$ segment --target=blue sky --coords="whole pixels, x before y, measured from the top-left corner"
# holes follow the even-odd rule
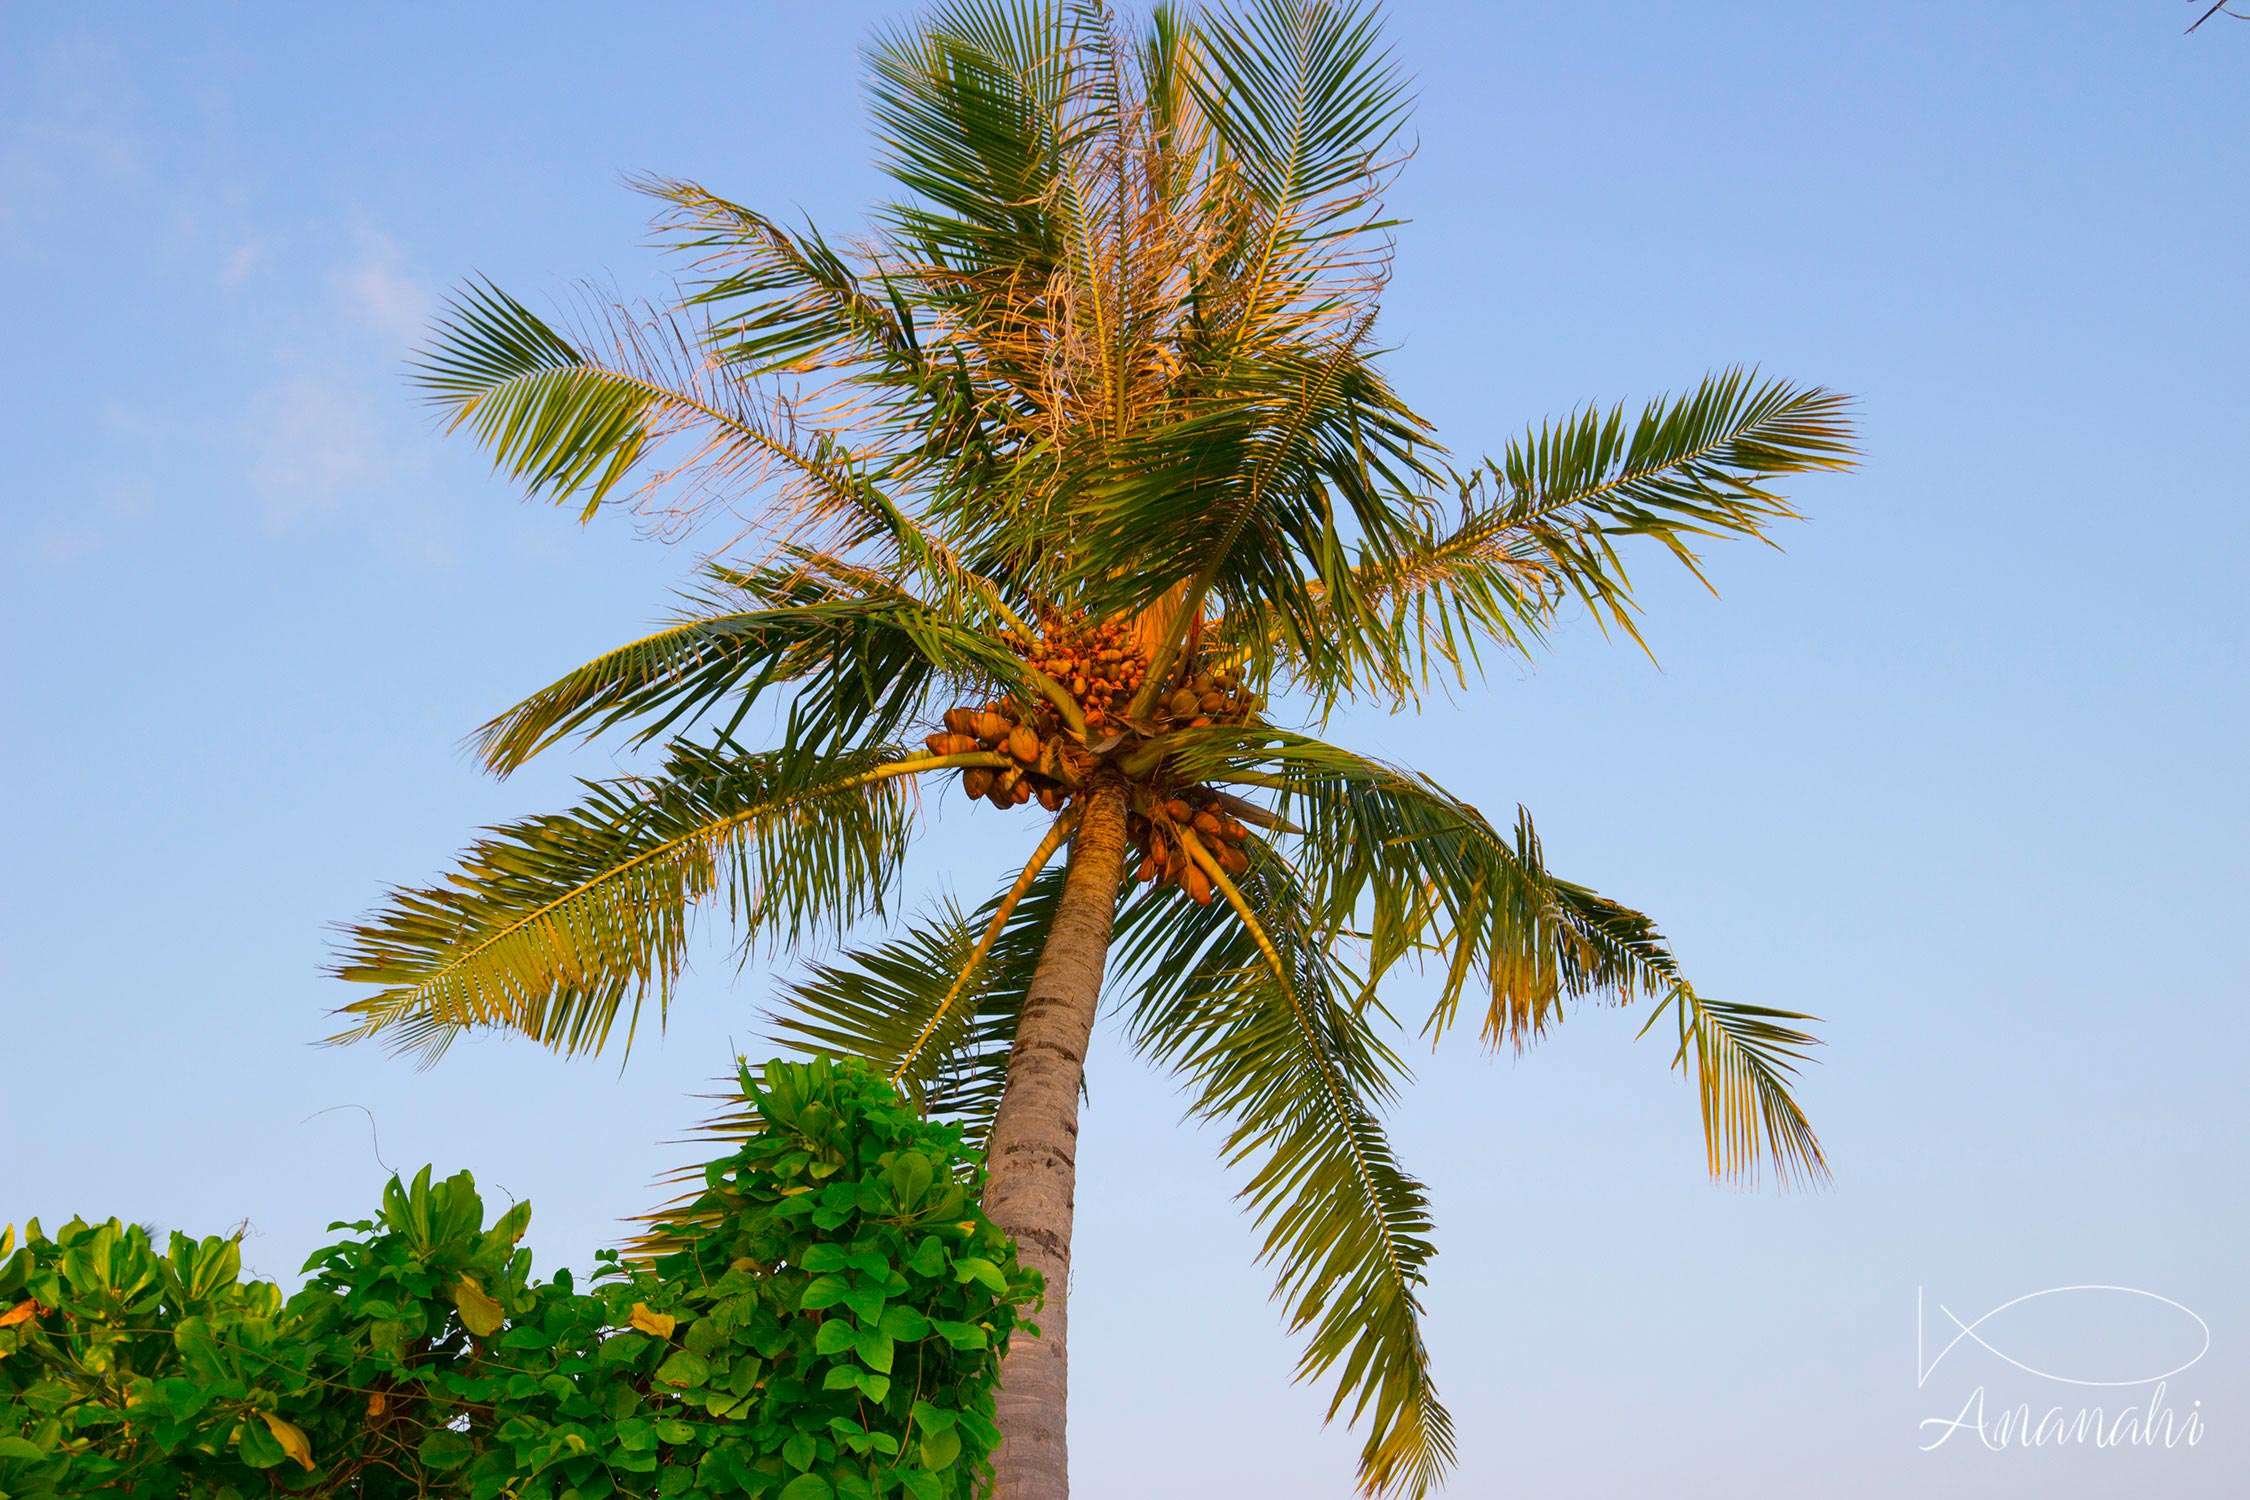
[[[1730,1192],[1703,1180],[1692,1097],[1630,1015],[1590,1008],[1520,1060],[1456,1045],[1427,1058],[1394,1124],[1442,1224],[1429,1336],[1463,1439],[1456,1495],[2219,1496],[2245,1467],[2244,908],[2245,381],[2250,29],[2144,4],[1399,5],[1392,32],[1422,99],[1387,325],[1400,383],[1464,453],[1587,400],[1644,399],[1738,360],[1861,396],[1866,468],[1801,489],[1810,522],[1714,559],[1719,599],[1651,563],[1644,589],[1659,666],[1575,622],[1549,653],[1417,718],[1355,717],[1338,735],[1421,766],[1490,810],[1528,804],[1558,869],[1658,915],[1705,992],[1819,1012],[1828,1044],[1802,1090],[1838,1171],[1822,1194]],[[371,1051],[325,1049],[327,925],[436,870],[476,824],[552,806],[621,762],[599,749],[494,783],[459,748],[489,713],[660,614],[691,553],[522,503],[412,403],[400,365],[446,287],[478,271],[539,302],[590,276],[632,294],[660,284],[624,172],[659,170],[844,232],[879,191],[858,109],[856,44],[893,6],[93,8],[20,2],[0,12],[0,397],[12,436],[0,493],[1,756],[13,795],[0,889],[0,1220],[108,1213],[211,1231],[248,1217],[253,1265],[287,1278],[328,1221],[365,1211],[388,1163],[460,1166],[538,1206],[531,1240],[546,1264],[582,1263],[649,1194],[732,1046],[754,1047],[778,963],[708,945],[671,1022],[624,1069],[483,1041],[426,1074]],[[1354,1442],[1289,1375],[1292,1356],[1207,1136],[1179,1126],[1179,1097],[1105,1036],[1093,1057],[1074,1299],[1074,1462],[1081,1496],[1345,1494]],[[2192,1451],[1917,1451],[1919,1423],[1986,1383],[1994,1404],[2080,1398],[1969,1348],[1916,1388],[1915,1289],[1961,1313],[2078,1282],[2161,1292],[2210,1324],[2211,1352],[2167,1388],[2206,1428]],[[1009,857],[945,812],[912,889],[976,891]],[[2020,1334],[2096,1360],[2154,1349],[2163,1331],[2088,1314]]]

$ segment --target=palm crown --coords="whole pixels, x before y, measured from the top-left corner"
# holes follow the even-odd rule
[[[1548,872],[1528,816],[1503,829],[1428,779],[1307,733],[1341,702],[1408,704],[1431,682],[1473,683],[1486,653],[1528,650],[1572,599],[1630,633],[1635,612],[1618,545],[1644,535],[1692,567],[1706,538],[1762,535],[1792,511],[1771,480],[1849,462],[1844,402],[1831,393],[1727,372],[1636,414],[1587,407],[1463,468],[1384,378],[1374,326],[1390,248],[1381,202],[1407,103],[1370,11],[1323,0],[1262,0],[1223,14],[1160,9],[1134,34],[1097,9],[961,1],[870,48],[872,110],[887,169],[905,192],[847,245],[670,180],[642,182],[694,270],[668,306],[602,311],[566,331],[486,283],[464,289],[418,368],[426,391],[533,493],[594,511],[610,501],[739,521],[678,618],[539,690],[479,732],[486,764],[504,774],[561,740],[618,731],[665,748],[660,770],[592,785],[571,809],[488,831],[443,885],[401,891],[351,931],[338,972],[372,988],[346,1007],[351,1030],[434,1058],[465,1027],[509,1027],[567,1052],[597,1048],[671,991],[697,903],[723,901],[738,936],[784,946],[842,931],[884,902],[917,824],[916,780],[957,777],[970,795],[1046,823],[1022,872],[974,911],[950,907],[804,972],[776,1013],[791,1039],[876,1060],[925,1108],[988,1129],[1047,939],[1099,820],[1134,851],[1099,882],[1116,922],[1107,975],[1135,1047],[1184,1079],[1198,1114],[1222,1123],[1304,1357],[1365,1432],[1363,1485],[1420,1493],[1453,1453],[1416,1321],[1431,1246],[1424,1191],[1387,1146],[1378,1115],[1405,1076],[1381,986],[1402,964],[1435,969],[1432,1040],[1472,1013],[1486,1043],[1522,1046],[1576,999],[1647,1000],[1698,1085],[1712,1171],[1818,1175],[1821,1150],[1788,1089],[1804,1017],[1697,995],[1648,917]]]

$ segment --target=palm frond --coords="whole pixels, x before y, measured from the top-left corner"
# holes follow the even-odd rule
[[[1315,656],[1348,649],[1358,591],[1346,535],[1355,533],[1363,554],[1386,556],[1410,520],[1395,501],[1427,474],[1427,426],[1401,403],[1369,361],[1362,326],[1324,347],[1275,350],[1228,368],[1226,385],[1164,424],[1151,424],[1116,449],[1112,476],[1086,485],[1074,509],[1074,581],[1098,611],[1135,613],[1151,607],[1183,580],[1188,585],[1174,637],[1202,618],[1206,599],[1233,615],[1268,620],[1304,653]],[[1148,680],[1157,683],[1171,658],[1166,651]]]
[[[749,569],[707,565],[707,588],[676,623],[593,660],[530,696],[482,727],[474,738],[490,769],[506,774],[573,732],[591,737],[626,723],[636,724],[633,744],[648,743],[724,704],[731,706],[730,730],[774,686],[796,685],[795,722],[808,741],[855,744],[886,739],[922,716],[932,689],[1014,681],[1021,664],[996,638],[990,614],[982,618],[931,605],[899,588],[889,577],[828,555],[797,551],[784,563]]]
[[[1333,1380],[1330,1417],[1350,1405],[1350,1421],[1367,1423],[1360,1463],[1361,1489],[1371,1494],[1425,1495],[1453,1460],[1452,1420],[1436,1396],[1420,1326],[1420,1292],[1433,1251],[1425,1188],[1399,1165],[1375,1111],[1393,1097],[1405,1071],[1356,1002],[1365,987],[1335,958],[1335,931],[1322,923],[1288,866],[1268,844],[1252,839],[1250,869],[1236,883],[1213,860],[1204,865],[1228,899],[1206,908],[1161,896],[1130,901],[1120,919],[1120,968],[1139,978],[1126,1018],[1137,1048],[1187,1079],[1194,1115],[1225,1124],[1224,1157],[1250,1173],[1242,1193],[1263,1233],[1260,1257],[1277,1269],[1275,1294],[1306,1341],[1298,1378]]]
[[[790,986],[773,1017],[776,1041],[865,1058],[883,1068],[924,1113],[961,1124],[968,1139],[981,1144],[999,1101],[1018,1017],[1060,894],[1061,873],[1047,868],[1064,828],[1057,822],[1014,884],[970,915],[949,904],[935,919],[910,926],[891,941],[813,967],[808,978]]]
[[[1829,1175],[1823,1149],[1790,1088],[1816,1038],[1792,1024],[1809,1018],[1791,1012],[1704,999],[1683,982],[1657,1007],[1641,1030],[1644,1036],[1669,1009],[1675,1014],[1680,1039],[1673,1066],[1694,1069],[1705,1134],[1708,1168],[1713,1177],[1754,1181],[1763,1163],[1770,1162],[1780,1185],[1823,1182]]]
[[[1239,8],[1205,12],[1193,88],[1223,155],[1223,180],[1239,184],[1249,200],[1243,234],[1227,263],[1207,278],[1220,293],[1210,319],[1229,346],[1261,348],[1327,322],[1359,323],[1387,272],[1389,244],[1381,239],[1380,196],[1387,177],[1384,156],[1404,122],[1408,103],[1404,85],[1381,43],[1377,8],[1328,0],[1257,0]]]
[[[861,529],[869,522],[870,455],[853,450],[837,433],[853,429],[847,412],[834,430],[805,423],[796,404],[725,376],[706,355],[706,331],[679,310],[632,316],[614,307],[601,313],[607,348],[567,336],[491,283],[473,283],[454,294],[433,344],[413,364],[417,382],[454,427],[468,426],[492,453],[496,464],[535,497],[580,501],[588,518],[637,472],[646,476],[632,494],[647,504],[663,489],[670,513],[689,517],[716,504],[750,507],[744,518],[755,528],[779,528],[804,543],[819,526]],[[660,452],[668,460],[660,470],[650,466]]]
[[[1692,1057],[1706,1106],[1706,1143],[1726,1142],[1725,1175],[1754,1170],[1760,1140],[1782,1175],[1818,1175],[1819,1149],[1793,1100],[1770,1038],[1735,1023],[1760,1016],[1775,1023],[1814,1019],[1793,1012],[1713,1005],[1694,996],[1661,932],[1647,915],[1550,873],[1529,814],[1520,809],[1512,837],[1431,780],[1305,736],[1264,728],[1249,732],[1205,731],[1188,736],[1172,760],[1180,775],[1265,786],[1278,792],[1275,810],[1302,825],[1298,869],[1331,928],[1366,933],[1372,985],[1401,961],[1433,957],[1441,967],[1440,993],[1423,1029],[1434,1041],[1453,1025],[1472,986],[1483,991],[1482,1033],[1487,1046],[1523,1046],[1561,1018],[1567,1001],[1655,999],[1678,1004],[1700,1039]]]
[[[658,228],[669,247],[695,257],[704,278],[688,302],[713,310],[704,341],[740,380],[783,371],[794,374],[866,364],[894,367],[892,378],[910,383],[923,373],[912,311],[902,291],[878,276],[869,281],[809,223],[802,233],[792,232],[761,213],[718,196],[690,181],[644,176],[634,186],[672,206]]]
[[[1702,580],[1698,548],[1710,539],[1745,537],[1770,542],[1772,526],[1799,514],[1769,483],[1782,476],[1846,469],[1855,461],[1848,399],[1819,387],[1803,387],[1737,368],[1708,376],[1684,397],[1653,400],[1630,422],[1623,406],[1590,407],[1513,440],[1502,457],[1462,480],[1459,524],[1380,564],[1361,580],[1367,594],[1390,601],[1402,645],[1436,646],[1458,666],[1480,636],[1496,637],[1513,647],[1535,639],[1563,598],[1578,597],[1602,620],[1638,637],[1630,578],[1617,542],[1634,536],[1654,540]],[[1405,631],[1409,609],[1418,630]]]
[[[930,265],[960,264],[1004,279],[1012,270],[1031,275],[1052,264],[1060,249],[1054,192],[1073,133],[1069,115],[1084,102],[1084,36],[1070,8],[1050,3],[1000,4],[979,0],[950,0],[913,25],[881,36],[868,53],[871,110],[886,169],[914,198],[894,211],[900,238],[922,251]]]
[[[621,1009],[629,1009],[628,1036],[645,1000],[655,997],[660,1019],[683,961],[693,907],[723,891],[734,928],[745,943],[765,936],[785,945],[880,909],[910,833],[910,808],[899,779],[924,769],[997,759],[983,756],[907,759],[887,748],[821,756],[801,749],[753,756],[727,744],[675,744],[661,776],[586,783],[587,797],[571,810],[490,829],[441,886],[394,890],[386,907],[348,929],[335,974],[375,990],[341,1009],[351,1024],[338,1040],[377,1036],[432,1061],[466,1027],[506,1027],[568,1054],[601,1047]]]

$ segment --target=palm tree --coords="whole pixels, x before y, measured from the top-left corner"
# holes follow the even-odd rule
[[[1706,538],[1759,537],[1794,512],[1770,482],[1851,461],[1842,398],[1733,371],[1638,412],[1586,407],[1461,466],[1386,381],[1374,326],[1391,250],[1382,205],[1408,104],[1371,9],[1336,0],[1259,0],[1200,14],[1164,6],[1131,32],[1098,7],[955,0],[868,50],[873,121],[899,197],[845,244],[670,180],[643,181],[689,270],[663,307],[593,307],[567,328],[483,282],[460,291],[417,369],[428,394],[534,497],[732,526],[678,617],[536,692],[479,732],[485,764],[504,775],[560,741],[615,732],[664,752],[653,773],[591,784],[578,806],[488,831],[439,885],[398,891],[350,932],[337,972],[372,988],[346,1007],[349,1031],[434,1058],[465,1028],[507,1028],[569,1054],[597,1049],[669,1000],[698,904],[722,901],[738,938],[783,948],[840,934],[888,900],[917,821],[916,784],[943,784],[1042,825],[1022,870],[973,911],[952,906],[804,971],[775,1013],[785,1039],[877,1061],[907,1094],[985,1143],[988,1210],[1047,1279],[1041,1337],[1011,1348],[1003,1372],[999,1496],[1061,1498],[1075,1139],[1085,1051],[1106,983],[1138,1052],[1181,1078],[1197,1115],[1220,1124],[1311,1378],[1364,1430],[1363,1490],[1423,1494],[1455,1451],[1417,1321],[1431,1247],[1425,1193],[1387,1144],[1379,1116],[1406,1076],[1379,993],[1402,965],[1434,971],[1433,1043],[1471,1012],[1488,1046],[1524,1046],[1577,1000],[1643,1001],[1697,1087],[1712,1172],[1819,1176],[1823,1157],[1788,1084],[1810,1038],[1796,1014],[1699,996],[1648,917],[1549,872],[1528,816],[1505,829],[1426,778],[1319,738],[1332,709],[1473,686],[1488,654],[1531,651],[1572,601],[1633,634],[1623,538],[1647,537],[1692,568]]]

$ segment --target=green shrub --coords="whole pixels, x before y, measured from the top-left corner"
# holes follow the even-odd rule
[[[520,1202],[489,1225],[471,1177],[388,1183],[377,1219],[331,1226],[348,1234],[310,1257],[304,1287],[286,1300],[273,1284],[242,1281],[236,1243],[174,1234],[161,1253],[144,1230],[114,1220],[0,1238],[0,1500],[87,1494],[220,1500],[258,1495],[532,1497],[775,1495],[781,1500],[968,1497],[988,1476],[999,1356],[1039,1283],[976,1205],[982,1170],[955,1130],[918,1120],[879,1076],[858,1065],[819,1060],[742,1074],[748,1133],[705,1171],[700,1192],[657,1218],[632,1262],[609,1251],[583,1291],[567,1271],[537,1282],[520,1241],[531,1214]]]

